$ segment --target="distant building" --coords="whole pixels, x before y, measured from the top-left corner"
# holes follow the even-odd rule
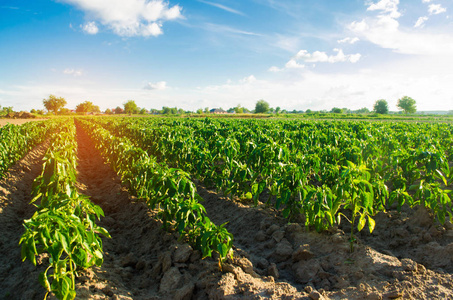
[[[228,113],[224,110],[220,108],[221,109],[215,108],[213,109],[212,110],[211,108],[210,113],[217,114],[225,114]]]

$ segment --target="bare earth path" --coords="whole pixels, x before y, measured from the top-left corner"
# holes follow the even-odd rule
[[[44,295],[44,290],[40,285],[37,280],[41,268],[36,268],[29,262],[22,263],[20,253],[19,240],[24,231],[23,225],[23,220],[30,218],[35,210],[33,205],[28,204],[31,200],[32,185],[34,180],[42,171],[42,158],[48,146],[47,142],[36,147],[21,160],[11,167],[0,182],[0,299],[43,299]]]

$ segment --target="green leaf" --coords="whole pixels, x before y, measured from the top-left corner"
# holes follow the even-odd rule
[[[365,214],[361,214],[360,217],[357,227],[357,228],[359,232],[363,229],[366,224],[366,220],[365,216],[366,216]]]
[[[368,216],[368,227],[371,234],[374,231],[375,227],[376,224],[374,219],[372,218],[370,217],[372,216]]]

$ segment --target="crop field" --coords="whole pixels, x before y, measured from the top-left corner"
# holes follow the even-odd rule
[[[453,194],[453,124],[430,122],[304,120],[290,119],[77,117],[3,126],[0,130],[0,299],[357,299],[453,299]]]

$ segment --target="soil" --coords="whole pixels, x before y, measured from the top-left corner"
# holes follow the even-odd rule
[[[278,212],[262,204],[255,207],[251,204],[229,199],[198,184],[199,194],[205,199],[203,203],[211,220],[218,224],[228,222],[226,227],[234,236],[234,258],[225,263],[220,272],[216,258],[202,259],[199,252],[180,239],[177,233],[163,231],[161,222],[155,217],[157,213],[129,194],[119,178],[94,147],[89,137],[79,127],[77,131],[78,153],[78,186],[81,192],[91,197],[92,201],[101,206],[106,214],[99,224],[109,230],[112,239],[103,238],[105,259],[103,266],[80,272],[77,282],[77,299],[398,299],[453,299],[453,226],[450,222],[442,226],[433,222],[432,216],[424,209],[411,210],[404,208],[401,213],[391,210],[376,216],[376,230],[371,234],[365,230],[358,235],[353,254],[348,243],[350,228],[347,224],[323,233],[308,230],[299,224],[291,223],[281,217]],[[29,261],[21,262],[18,241],[23,231],[22,222],[33,214],[33,206],[29,205],[32,181],[41,171],[41,158],[47,145],[41,145],[29,153],[26,157],[11,168],[7,176],[0,181],[0,299],[43,299],[44,292],[37,279],[42,266],[34,267]]]
[[[44,119],[14,119],[0,118],[0,127],[4,126],[8,123],[17,125],[21,125],[28,122],[39,121],[46,120]]]

